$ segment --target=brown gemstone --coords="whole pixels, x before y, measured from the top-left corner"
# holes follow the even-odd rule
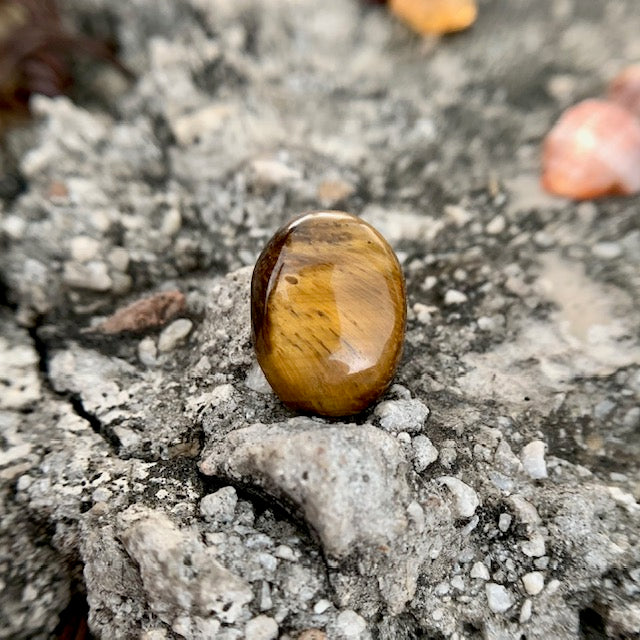
[[[286,405],[294,409],[329,416],[344,416],[362,411],[387,388],[395,372],[401,355],[406,322],[406,299],[403,275],[395,254],[383,237],[368,224],[353,215],[336,211],[322,211],[298,217],[276,232],[259,257],[253,273],[251,294],[252,336],[258,361],[274,391]]]

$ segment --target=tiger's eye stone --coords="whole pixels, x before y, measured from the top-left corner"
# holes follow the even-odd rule
[[[259,257],[253,272],[251,298],[252,338],[258,361],[274,391],[287,406],[294,409],[327,416],[345,416],[362,411],[386,389],[394,374],[401,356],[406,320],[406,295],[403,275],[395,254],[383,237],[371,226],[355,216],[340,211],[322,211],[298,217],[276,232]]]

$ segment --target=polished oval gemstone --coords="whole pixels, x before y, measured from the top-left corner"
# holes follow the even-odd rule
[[[353,215],[336,211],[322,211],[298,217],[276,232],[259,257],[253,273],[251,294],[252,338],[258,361],[274,391],[285,404],[293,409],[329,416],[344,416],[362,411],[386,389],[393,377],[401,355],[406,322],[406,295],[403,275],[395,254],[383,237],[371,226]]]

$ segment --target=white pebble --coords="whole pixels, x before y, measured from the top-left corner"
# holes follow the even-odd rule
[[[130,259],[128,251],[122,247],[114,247],[109,253],[107,257],[110,264],[117,270],[124,273],[128,269]]]
[[[296,561],[296,555],[291,547],[283,544],[278,546],[275,550],[274,553],[275,556],[281,559],[289,561]]]
[[[514,510],[518,521],[524,524],[537,524],[541,522],[541,519],[534,505],[533,505],[518,494],[514,494],[508,498],[508,501]]]
[[[99,251],[100,247],[100,242],[88,236],[76,236],[70,240],[70,247],[71,257],[76,261],[82,263],[86,262],[95,258]]]
[[[489,608],[495,613],[505,613],[513,604],[513,599],[508,590],[504,586],[494,583],[487,583],[485,587]]]
[[[165,214],[161,226],[161,233],[167,236],[173,236],[180,230],[182,223],[182,219],[181,214],[178,208],[172,206]]]
[[[464,591],[465,587],[464,579],[461,576],[457,575],[459,576],[454,576],[451,580],[451,586],[455,589],[459,591]]]
[[[158,350],[161,352],[167,352],[172,350],[182,341],[188,336],[193,326],[192,320],[182,318],[177,320],[176,320],[166,327],[161,333],[158,340]]]
[[[427,276],[424,281],[421,287],[423,290],[427,291],[432,289],[437,283],[437,278],[434,276]]]
[[[440,465],[446,468],[451,468],[456,461],[457,457],[457,452],[455,446],[455,441],[451,440],[446,440],[441,443],[441,448],[439,452]]]
[[[420,431],[426,420],[429,415],[429,410],[427,406],[419,400],[415,399],[405,400],[386,400],[377,405],[374,413],[378,417],[381,428],[385,430],[394,432],[403,431],[412,433]]]
[[[638,510],[638,505],[633,495],[615,486],[609,486],[608,488],[609,494],[614,501],[619,505],[625,508],[630,514]]]
[[[347,639],[356,639],[361,637],[365,631],[367,626],[365,619],[352,610],[346,610],[337,615],[336,628],[340,637]]]
[[[328,610],[332,605],[331,601],[325,599],[321,599],[314,605],[313,610],[315,614],[321,614]]]
[[[506,532],[511,524],[512,518],[511,514],[506,513],[502,513],[499,517],[498,523],[498,527],[502,532]]]
[[[146,366],[151,367],[156,364],[157,350],[156,344],[153,338],[149,336],[147,336],[140,341],[138,345],[138,357],[142,364]]]
[[[479,579],[487,581],[490,577],[489,571],[486,565],[482,562],[478,561],[473,566],[469,575],[473,578]]]
[[[548,595],[552,595],[558,591],[561,585],[560,581],[556,579],[549,581],[546,592]]]
[[[464,527],[460,531],[461,535],[464,537],[469,535],[477,526],[479,522],[479,517],[475,514]]]
[[[611,260],[619,257],[622,253],[622,247],[619,243],[613,242],[601,242],[596,244],[592,248],[592,254],[596,257],[606,260]]]
[[[252,167],[255,174],[255,178],[258,182],[269,185],[279,185],[298,180],[303,176],[299,170],[292,168],[281,162],[275,159],[265,158],[260,158],[252,161]]]
[[[112,282],[112,290],[115,294],[120,295],[127,293],[131,289],[133,282],[132,278],[127,274],[116,271],[111,274]]]
[[[431,323],[432,317],[433,312],[437,311],[437,307],[427,305],[420,303],[415,303],[412,308],[416,318],[421,324],[427,325]]]
[[[477,507],[479,506],[479,499],[474,489],[457,478],[450,476],[443,476],[437,479],[442,484],[446,484],[454,499],[454,507],[457,517],[462,518],[469,518],[473,516]]]
[[[526,622],[531,618],[532,610],[532,602],[530,599],[526,599],[523,604],[521,608],[520,614],[519,621],[522,624]]]
[[[533,571],[522,576],[522,582],[526,591],[530,595],[534,596],[538,594],[543,590],[544,586],[544,574],[538,571]]]
[[[102,292],[110,290],[112,286],[112,281],[108,274],[107,266],[104,262],[96,261],[85,264],[69,261],[64,263],[63,274],[63,279],[66,284],[73,288],[84,289],[93,291]]]
[[[235,488],[228,486],[220,489],[213,493],[205,495],[201,500],[200,505],[200,513],[205,520],[217,519],[226,522],[232,521],[236,507],[238,498]]]
[[[438,451],[433,445],[428,437],[422,434],[416,436],[412,439],[413,457],[413,464],[416,471],[421,472],[436,460],[438,456]]]
[[[477,323],[478,327],[481,331],[485,331],[490,332],[495,331],[502,327],[505,323],[505,317],[501,314],[497,314],[493,316],[482,316],[477,319]]]
[[[473,214],[465,209],[459,205],[446,205],[444,209],[446,216],[452,220],[457,227],[461,228],[474,218]]]
[[[467,297],[464,293],[454,289],[450,289],[445,293],[444,304],[447,305],[452,305],[461,304],[467,301]]]
[[[273,640],[278,637],[278,624],[273,618],[264,615],[260,615],[248,621],[245,628],[245,640]]]
[[[546,551],[544,537],[539,533],[533,533],[528,540],[521,543],[522,552],[529,557],[541,557],[545,555]]]
[[[24,235],[27,225],[26,221],[22,218],[18,216],[11,215],[5,217],[2,221],[2,228],[5,233],[15,240],[21,239]]]
[[[486,232],[491,235],[496,235],[501,233],[505,229],[506,225],[506,221],[502,215],[497,215],[486,225]]]
[[[254,363],[247,372],[245,383],[248,388],[259,393],[266,394],[272,393],[272,390],[262,370],[258,364]]]
[[[525,473],[534,479],[541,479],[547,477],[547,471],[544,457],[545,449],[545,444],[541,441],[537,440],[529,443],[522,449],[520,457],[524,468]]]
[[[424,510],[418,502],[414,500],[407,507],[407,513],[410,519],[413,523],[418,532],[423,532],[425,525],[425,519]]]

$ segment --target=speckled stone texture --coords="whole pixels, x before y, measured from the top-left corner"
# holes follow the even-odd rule
[[[81,67],[75,100],[35,98],[33,125],[10,133],[0,153],[0,621],[0,638],[49,639],[68,604],[86,601],[91,633],[103,640],[326,638],[335,639],[562,640],[638,638],[640,631],[640,198],[577,203],[548,196],[539,188],[539,151],[543,136],[566,105],[604,93],[609,79],[640,56],[640,19],[635,0],[481,0],[478,21],[470,31],[438,40],[419,40],[377,4],[340,0],[67,0],[68,23],[115,37],[138,80],[129,86],[110,68]],[[406,275],[409,302],[406,347],[396,380],[382,399],[363,414],[341,421],[295,416],[277,401],[256,364],[250,344],[249,286],[253,261],[276,228],[303,210],[346,209],[376,226],[395,248]],[[118,309],[164,290],[186,295],[180,314],[162,327],[108,334],[95,329]]]

